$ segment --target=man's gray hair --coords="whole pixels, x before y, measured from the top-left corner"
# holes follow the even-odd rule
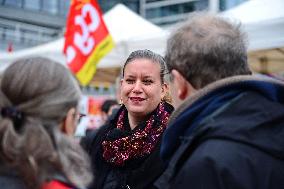
[[[169,71],[175,69],[181,73],[195,88],[199,89],[210,83],[220,79],[236,75],[246,75],[251,73],[247,63],[247,52],[246,35],[240,30],[240,24],[234,24],[221,17],[199,12],[191,15],[189,20],[185,22],[182,26],[173,33],[168,40],[165,59]]]

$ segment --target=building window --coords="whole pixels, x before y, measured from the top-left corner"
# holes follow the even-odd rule
[[[40,11],[41,6],[40,5],[40,0],[25,0],[24,3],[24,8],[32,10],[35,10]]]
[[[43,4],[42,9],[44,11],[50,13],[56,15],[54,14],[58,14],[58,1],[56,0],[42,0],[42,6]]]
[[[208,0],[185,0],[179,1],[163,0],[157,1],[159,0],[146,0],[145,4],[142,4],[141,10],[141,15],[148,19],[153,23],[159,25],[163,25],[170,24],[183,20],[187,18],[189,13],[190,13],[197,10],[204,10],[208,8]]]
[[[108,1],[104,0],[99,0],[97,1],[100,7],[103,12],[107,12],[109,10],[119,2],[116,0],[106,0]]]
[[[68,12],[69,12],[70,0],[60,0],[59,3],[59,14],[63,16],[67,16]]]
[[[146,12],[146,18],[155,18],[160,17],[171,16],[179,14],[188,13],[194,11],[194,3],[192,2],[188,2],[190,3],[178,4],[167,6],[150,9],[147,9]]]
[[[123,0],[122,3],[133,11],[137,13],[139,13],[139,1],[135,0],[137,1],[133,0]]]
[[[104,13],[111,9],[112,8],[117,4],[119,3],[123,4],[129,8],[133,11],[137,13],[139,12],[139,0],[119,0],[121,1],[115,0],[97,0],[98,3],[101,9]]]
[[[1,4],[9,6],[17,7],[22,8],[23,6],[23,0],[4,0]]]
[[[236,6],[248,0],[220,0],[219,3],[220,11],[222,11],[227,10]]]

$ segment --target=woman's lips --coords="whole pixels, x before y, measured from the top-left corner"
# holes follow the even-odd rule
[[[130,97],[130,100],[133,101],[140,101],[138,102],[145,100],[144,98],[136,97]]]

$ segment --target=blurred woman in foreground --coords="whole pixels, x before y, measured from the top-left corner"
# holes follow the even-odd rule
[[[4,72],[1,79],[0,102],[0,108],[1,112],[0,121],[0,181],[1,189],[35,189],[42,188],[46,189],[53,188],[85,188],[91,180],[88,159],[81,148],[72,138],[75,129],[78,116],[77,107],[80,96],[80,91],[78,86],[71,74],[64,66],[45,58],[31,58],[19,60],[10,65]]]

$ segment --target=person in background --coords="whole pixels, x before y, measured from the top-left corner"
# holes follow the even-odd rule
[[[91,141],[95,136],[100,127],[104,126],[108,120],[109,119],[111,119],[117,112],[120,106],[119,105],[116,100],[110,99],[106,99],[101,106],[101,109],[102,123],[99,127],[95,128],[87,128],[85,131],[85,135],[80,138],[80,145],[85,149],[86,149],[90,148],[91,142]]]
[[[284,188],[284,87],[283,83],[272,79],[267,79],[252,75],[247,62],[247,51],[245,34],[240,30],[240,26],[230,22],[220,17],[202,13],[195,13],[190,19],[174,32],[168,40],[165,59],[170,73],[170,89],[175,110],[170,119],[168,127],[164,134],[161,149],[161,157],[167,163],[167,168],[163,174],[155,183],[159,189],[180,189],[184,188],[199,189],[209,188],[214,189],[271,189]]]
[[[171,113],[174,109],[170,104],[163,100],[167,90],[167,84],[165,83],[164,76],[166,69],[164,59],[159,55],[149,50],[138,50],[131,53],[124,65],[122,75],[120,93],[121,91],[121,100],[123,104],[113,118],[109,119],[107,123],[101,127],[93,139],[89,141],[87,150],[90,155],[92,160],[95,179],[91,188],[104,189],[108,189],[113,188],[117,189],[128,188],[134,189],[145,188],[149,189],[153,187],[154,180],[160,175],[164,168],[159,156],[160,150],[160,142],[162,134],[166,128],[167,122]]]
[[[121,98],[120,95],[121,95],[120,92],[120,86],[121,88],[120,84],[121,80],[122,76],[121,78],[121,72],[119,75],[115,80],[115,99],[118,100],[116,101],[120,103]],[[122,71],[123,70],[119,71],[122,72]]]
[[[117,101],[112,99],[108,99],[106,100],[105,100],[101,106],[102,117],[103,123],[105,123],[109,117],[110,116],[112,115],[113,111],[114,111],[119,108],[119,105]]]
[[[74,132],[79,114],[77,108],[81,94],[80,89],[76,81],[68,70],[64,66],[45,58],[35,57],[33,58],[21,59],[11,64],[3,73],[0,86],[0,109],[1,113],[0,118],[0,181],[1,189],[53,189],[84,188],[89,184],[92,179],[89,160],[83,149],[74,141],[72,136]]]

